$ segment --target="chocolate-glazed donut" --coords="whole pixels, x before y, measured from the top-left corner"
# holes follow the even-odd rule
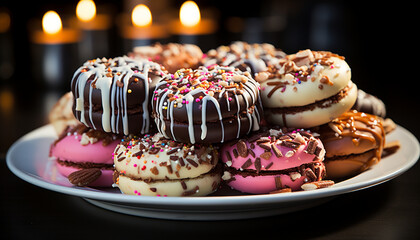
[[[165,70],[158,64],[145,59],[131,58],[125,56],[111,59],[102,58],[95,59],[87,61],[75,72],[70,86],[74,96],[73,112],[76,118],[87,126],[107,132],[112,132],[118,134],[140,134],[148,133],[150,128],[150,93],[154,88],[156,83],[162,76],[166,74]]]
[[[382,100],[381,100],[375,96],[372,95],[367,93],[362,90],[358,89],[358,93],[356,101],[352,108],[353,109],[363,112],[375,115],[380,117],[385,118],[386,114],[386,109],[385,105]]]
[[[249,73],[236,70],[232,67],[222,67],[215,65],[209,68],[201,67],[195,70],[187,69],[178,70],[174,75],[169,75],[157,83],[152,102],[153,113],[158,130],[166,137],[180,142],[189,143],[218,143],[228,141],[244,135],[253,130],[258,130],[262,114],[259,91],[259,84],[251,78]]]

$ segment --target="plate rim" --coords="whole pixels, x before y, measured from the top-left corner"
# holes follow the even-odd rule
[[[413,158],[408,160],[407,164],[397,170],[383,176],[375,178],[365,181],[348,185],[340,186],[339,183],[334,186],[329,188],[319,189],[315,191],[303,191],[290,193],[276,194],[245,195],[231,196],[186,197],[166,197],[144,196],[135,196],[116,193],[103,192],[99,190],[89,190],[85,188],[63,186],[51,183],[41,179],[36,176],[32,176],[16,167],[13,161],[12,155],[18,148],[22,142],[36,138],[39,133],[48,132],[53,132],[52,124],[48,124],[33,130],[19,138],[9,149],[6,155],[6,162],[9,169],[17,176],[28,183],[53,191],[79,197],[112,202],[148,205],[183,206],[225,206],[229,205],[239,206],[249,204],[266,204],[279,203],[293,201],[308,200],[339,195],[368,188],[388,181],[402,174],[415,165],[419,158],[420,154],[420,144],[416,137],[408,130],[398,125],[396,131],[400,131],[408,137],[408,141],[412,142],[415,147],[412,151]],[[47,137],[56,137],[55,134],[48,134]]]

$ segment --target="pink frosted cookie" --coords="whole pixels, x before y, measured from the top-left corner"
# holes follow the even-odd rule
[[[72,184],[79,186],[111,187],[113,182],[112,180],[113,170],[113,159],[112,155],[116,146],[120,141],[117,135],[91,129],[82,124],[74,126],[69,126],[63,133],[51,146],[50,155],[55,158],[58,171],[63,175],[67,177]]]
[[[325,152],[322,142],[313,136],[311,132],[303,130],[299,130],[285,133],[281,130],[273,129],[261,131],[245,139],[240,139],[236,142],[227,143],[222,147],[221,152],[222,161],[226,164],[223,178],[231,188],[244,192],[257,194],[284,191],[293,191],[302,190],[301,186],[306,183],[321,181],[325,174],[325,167],[323,163]]]

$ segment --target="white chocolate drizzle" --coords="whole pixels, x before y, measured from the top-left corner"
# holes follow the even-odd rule
[[[73,75],[72,84],[73,89],[76,100],[76,117],[87,126],[91,126],[95,129],[99,128],[93,123],[93,109],[92,96],[94,89],[100,90],[102,107],[102,127],[105,132],[111,132],[119,134],[119,122],[122,121],[123,134],[127,135],[131,132],[129,128],[128,118],[127,95],[130,91],[128,87],[131,79],[135,78],[139,80],[143,81],[144,91],[144,100],[142,103],[143,114],[142,115],[143,120],[141,131],[142,134],[149,132],[150,117],[148,109],[149,105],[149,86],[152,81],[149,75],[149,70],[153,68],[156,72],[163,77],[164,73],[158,64],[145,59],[136,58],[135,59],[124,56],[111,59],[96,59],[85,62]],[[88,118],[86,120],[84,102],[85,104],[84,93],[86,88],[88,88],[89,94],[88,105]]]
[[[231,92],[237,106],[237,113],[234,115],[237,120],[237,132],[235,137],[239,137],[241,133],[241,118],[240,120],[241,108],[238,96],[239,94],[245,103],[246,107],[246,116],[249,122],[249,128],[245,131],[248,133],[252,130],[258,130],[261,118],[261,114],[256,104],[261,104],[259,93],[259,84],[247,75],[230,67],[224,67],[216,66],[210,70],[204,67],[199,68],[193,72],[183,71],[176,72],[173,77],[168,76],[160,81],[156,86],[152,103],[152,108],[155,112],[155,121],[159,130],[165,137],[178,141],[174,133],[174,111],[178,108],[185,107],[186,119],[188,126],[188,135],[189,141],[193,144],[197,142],[194,127],[193,111],[195,102],[200,102],[198,107],[201,108],[201,122],[200,127],[201,133],[199,134],[201,142],[206,139],[209,130],[207,126],[207,118],[209,102],[214,105],[218,115],[217,116],[220,122],[220,126],[221,135],[220,142],[224,142],[226,138],[223,117],[220,107],[220,99],[225,98],[226,100],[227,111],[230,112],[231,108],[228,92]],[[201,83],[208,84],[207,77],[212,77],[214,82],[218,83],[217,94],[212,90],[201,86]],[[233,81],[232,77],[240,75],[246,78],[241,84],[241,88],[234,87],[226,88],[220,86],[232,86]],[[221,72],[228,72],[230,77],[222,76]],[[170,131],[167,131],[165,121],[169,122]],[[181,76],[186,72],[192,75],[183,77]],[[177,85],[176,87],[172,87],[169,83]],[[190,78],[194,75],[194,79]],[[187,89],[185,87],[189,85]],[[187,93],[183,92],[187,90]]]

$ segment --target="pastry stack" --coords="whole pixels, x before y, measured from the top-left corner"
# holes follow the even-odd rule
[[[204,54],[198,46],[187,44],[158,44],[137,48],[126,56],[109,59],[90,59],[74,73],[71,87],[73,98],[72,111],[78,127],[67,127],[51,148],[51,155],[56,158],[57,166],[73,167],[71,171],[59,171],[67,176],[72,184],[79,186],[117,186],[123,194],[157,196],[203,196],[216,192],[222,182],[240,192],[256,194],[289,192],[322,188],[332,186],[334,180],[348,178],[368,169],[380,160],[384,145],[385,134],[382,126],[384,107],[373,107],[379,111],[368,113],[358,111],[366,108],[366,102],[351,79],[351,70],[343,57],[330,52],[305,50],[289,55],[269,44],[250,44],[243,42],[235,42],[228,46],[221,46]],[[97,183],[101,175],[109,181],[101,185]],[[106,174],[97,170],[106,168],[112,172]],[[102,157],[106,159],[107,166],[103,165]]]

